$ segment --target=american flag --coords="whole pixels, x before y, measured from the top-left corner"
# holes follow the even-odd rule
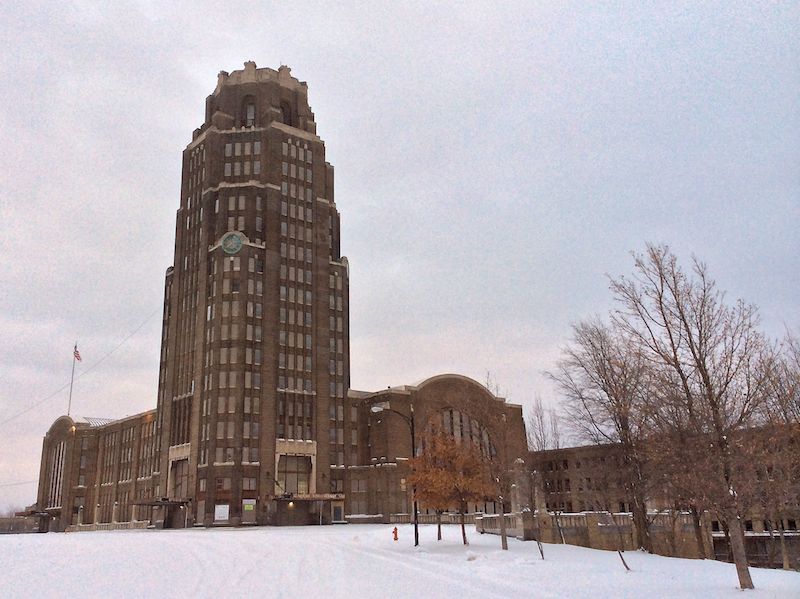
[[[76,359],[77,361],[81,361],[81,357],[76,345],[75,344],[73,355],[75,360]]]

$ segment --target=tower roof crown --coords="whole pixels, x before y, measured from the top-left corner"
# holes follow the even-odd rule
[[[255,61],[245,61],[243,69],[234,71],[230,73],[226,71],[220,71],[217,85],[213,95],[218,95],[223,86],[270,81],[276,82],[285,87],[293,89],[298,89],[307,90],[307,83],[292,76],[290,67],[282,65],[276,70],[269,68],[257,68]]]

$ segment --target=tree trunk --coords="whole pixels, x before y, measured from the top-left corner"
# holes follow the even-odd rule
[[[463,506],[460,512],[460,521],[462,536],[462,540],[464,545],[469,545],[466,534],[465,529],[465,516]]]
[[[789,556],[787,550],[784,533],[784,529],[783,520],[780,520],[779,533],[780,544],[782,559],[782,566],[784,570],[791,570]]]
[[[753,589],[754,587],[750,574],[747,560],[743,530],[741,521],[737,515],[727,519],[731,550],[741,589]]]
[[[440,541],[442,540],[442,514],[441,510],[436,512],[437,522],[437,540]]]
[[[721,523],[725,537],[727,549],[727,555],[729,563],[734,563],[732,546],[729,528],[728,527],[728,522],[723,519]]]
[[[649,553],[653,552],[652,540],[650,535],[645,506],[641,491],[638,486],[634,490],[633,513],[633,523],[636,536],[636,541],[639,548],[643,549]]]
[[[667,514],[669,522],[669,532],[665,532],[665,536],[667,540],[669,548],[669,555],[673,557],[677,556],[677,534],[676,529],[677,523],[680,513],[676,502]]]
[[[653,545],[648,523],[647,518],[646,504],[644,494],[644,477],[642,471],[642,465],[633,444],[629,441],[626,445],[626,460],[629,464],[631,491],[633,502],[632,508],[633,516],[633,524],[636,536],[635,542],[639,548],[643,549],[649,553],[653,553]],[[626,438],[630,439],[631,435],[630,430],[625,430]]]
[[[561,527],[558,516],[559,512],[558,511],[554,511],[554,519],[561,541],[562,544],[566,544],[565,539],[562,528]]]
[[[622,551],[618,550],[617,552],[627,572],[628,571],[629,573],[630,569],[630,568],[626,562],[622,554]]]
[[[699,559],[706,559],[705,542],[700,519],[700,515],[696,506],[693,503],[690,507],[697,546],[698,556]],[[712,541],[712,550],[713,548],[713,539]]]
[[[774,562],[776,553],[776,546],[774,531],[771,519],[767,519],[766,524],[768,529],[767,531],[769,534],[769,544],[767,560],[768,558],[768,564],[770,565]]]
[[[508,550],[507,532],[506,528],[505,513],[504,503],[501,497],[500,504],[501,509],[500,516],[500,526],[501,546],[502,550]]]
[[[619,547],[618,552],[625,552],[625,539],[623,535],[623,526],[618,524],[614,517],[613,513],[608,512],[611,523],[612,526],[616,529],[619,543]]]

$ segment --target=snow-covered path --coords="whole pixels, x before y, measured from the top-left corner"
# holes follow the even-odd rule
[[[541,560],[535,543],[510,540],[510,551],[501,552],[498,537],[469,532],[470,547],[461,546],[458,527],[445,527],[445,541],[436,543],[434,526],[421,527],[421,548],[412,547],[412,527],[400,526],[400,541],[392,542],[390,525],[349,525],[322,527],[100,532],[92,533],[0,536],[0,597],[242,597],[265,596],[282,598],[439,597],[475,598],[508,597],[610,597],[701,597],[705,599],[743,596],[736,587],[736,576],[732,565],[709,561],[673,559],[633,552],[624,554],[633,571],[626,574],[616,553],[559,545],[545,545],[545,561]],[[800,598],[800,573],[753,569],[756,590],[745,597]]]

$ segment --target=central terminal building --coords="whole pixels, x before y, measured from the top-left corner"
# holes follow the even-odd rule
[[[413,417],[418,437],[433,424],[509,460],[527,455],[521,406],[508,404],[475,381],[458,375],[439,375],[419,383],[372,393],[350,390],[348,261],[340,253],[340,217],[334,197],[334,174],[308,102],[307,85],[292,76],[287,66],[274,70],[246,62],[243,70],[220,73],[215,91],[206,100],[204,120],[183,153],[181,196],[176,218],[174,262],[166,271],[157,409],[118,421],[64,416],[55,421],[44,440],[36,509],[52,517],[52,528],[118,522],[153,522],[164,526],[327,523],[342,521],[355,514],[398,514],[411,512],[411,489],[404,483],[412,447],[409,423]],[[471,509],[494,511],[494,505],[475,505]]]

